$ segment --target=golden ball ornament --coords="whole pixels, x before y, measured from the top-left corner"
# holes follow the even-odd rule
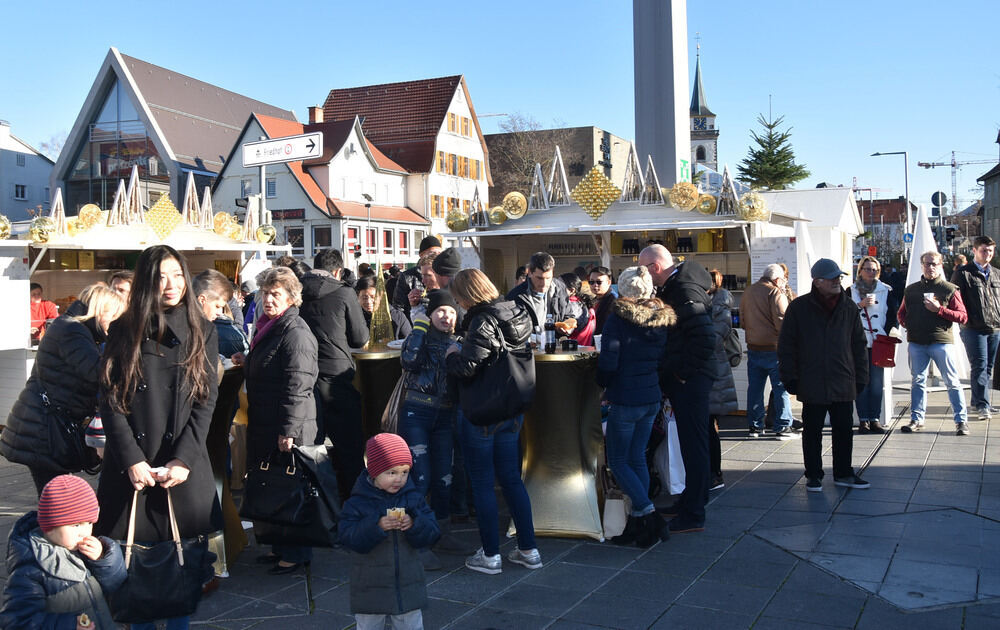
[[[768,219],[769,215],[764,199],[757,191],[749,191],[741,196],[739,202],[739,216],[745,220],[753,222],[758,221],[764,221]]]
[[[229,233],[230,226],[233,220],[232,215],[222,211],[215,213],[213,220],[214,230],[217,234],[225,236]]]
[[[226,236],[233,240],[242,240],[243,232],[242,226],[236,220],[232,220],[227,226],[226,231]]]
[[[67,234],[71,237],[77,236],[80,232],[84,230],[78,217],[71,217],[66,219],[66,224]]]
[[[504,206],[495,206],[489,210],[488,216],[490,221],[493,225],[501,225],[506,222],[509,218]]]
[[[712,215],[716,212],[718,204],[717,200],[712,194],[703,193],[699,195],[697,207],[696,208],[701,214],[708,215]]]
[[[9,238],[11,234],[11,223],[7,217],[3,215],[0,215],[0,240],[4,240]]]
[[[79,211],[77,216],[79,225],[78,228],[82,231],[88,230],[98,224],[102,218],[102,210],[95,204],[85,204]]]
[[[257,242],[265,244],[271,244],[275,242],[277,234],[277,232],[274,226],[270,224],[263,224],[257,228],[255,235]]]
[[[671,188],[668,196],[671,204],[674,208],[685,212],[693,209],[698,202],[699,194],[696,186],[689,182],[682,181],[677,183]]]
[[[456,232],[465,231],[469,228],[469,221],[467,216],[463,213],[459,211],[453,211],[448,213],[446,220],[446,224],[449,229]]]

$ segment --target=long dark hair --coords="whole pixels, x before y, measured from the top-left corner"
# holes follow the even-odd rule
[[[185,355],[178,365],[183,371],[183,381],[190,387],[189,400],[205,400],[210,392],[209,377],[206,370],[206,356],[205,341],[201,331],[204,318],[194,297],[191,277],[185,258],[177,251],[167,245],[155,245],[144,250],[139,256],[126,311],[115,323],[115,333],[109,337],[100,368],[100,379],[111,407],[118,412],[127,414],[133,396],[144,377],[142,369],[141,344],[146,337],[162,342],[165,330],[160,284],[160,266],[165,259],[175,259],[181,267],[185,283],[185,289],[177,308],[183,309],[189,329]]]

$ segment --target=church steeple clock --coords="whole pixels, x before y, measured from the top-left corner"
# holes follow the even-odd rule
[[[690,108],[691,132],[691,158],[692,164],[703,164],[713,170],[718,170],[718,153],[717,149],[719,132],[715,125],[716,115],[708,108],[702,83],[700,63],[700,42],[697,47],[696,60],[696,70]]]

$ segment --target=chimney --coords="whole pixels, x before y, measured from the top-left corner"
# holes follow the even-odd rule
[[[309,106],[308,109],[308,116],[310,124],[320,123],[324,122],[324,113],[322,107],[318,106]]]

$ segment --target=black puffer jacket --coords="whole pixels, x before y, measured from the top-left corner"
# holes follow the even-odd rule
[[[859,310],[847,291],[841,294],[832,312],[828,311],[812,291],[793,300],[786,311],[781,330],[777,352],[781,379],[787,390],[804,403],[821,404],[854,401],[861,388],[868,383],[868,355],[865,335],[860,322]]]
[[[247,439],[248,461],[255,462],[266,457],[277,448],[277,436],[292,437],[296,445],[312,445],[317,434],[316,411],[313,390],[317,377],[317,342],[309,328],[299,315],[299,310],[293,305],[284,312],[262,338],[256,339],[247,357],[245,369],[248,409]]]
[[[408,298],[409,293],[415,288],[420,289],[424,289],[419,268],[416,266],[399,274],[392,296],[391,304],[398,307],[409,319],[410,313],[410,304]]]
[[[349,286],[322,270],[312,270],[301,278],[303,288],[302,297],[303,301],[298,313],[312,331],[318,346],[318,362],[319,374],[326,376],[344,376],[349,379],[353,377],[355,366],[350,349],[359,349],[368,342],[369,332],[357,295]]]
[[[958,286],[968,315],[968,320],[965,326],[976,331],[986,333],[997,331],[1000,327],[1000,269],[991,268],[988,279],[984,276],[974,261],[956,269],[951,278],[951,283]]]
[[[106,598],[123,584],[127,576],[121,550],[117,542],[102,536],[103,554],[95,561],[80,554],[50,543],[43,535],[37,524],[37,512],[33,511],[21,517],[15,524],[10,534],[7,551],[6,566],[9,575],[3,594],[3,604],[0,610],[0,628],[9,629],[48,628],[55,629],[76,629],[78,615],[85,613],[95,624],[95,630],[114,630],[119,627],[112,620]]]
[[[97,406],[99,350],[97,343],[104,340],[104,336],[93,320],[78,322],[65,315],[53,320],[41,341],[31,375],[8,416],[5,428],[0,436],[0,453],[11,462],[20,463],[34,469],[67,472],[50,457],[48,425],[41,395],[44,390],[52,406],[59,409],[65,419],[82,420],[94,414]]]
[[[431,400],[452,403],[455,399],[455,393],[449,385],[449,378],[445,365],[445,354],[448,347],[458,338],[430,326],[426,320],[418,319],[411,333],[406,339],[400,357],[402,366],[406,371],[403,386],[405,390],[426,394]]]
[[[473,377],[480,367],[498,354],[504,341],[511,347],[521,346],[527,342],[532,332],[532,320],[523,306],[512,301],[504,301],[499,298],[493,301],[474,305],[467,313],[464,321],[467,332],[460,352],[449,355],[446,359],[446,365],[449,373],[461,378],[467,379]]]
[[[553,278],[545,297],[547,309],[547,314],[552,314],[556,322],[563,321],[571,316],[568,295],[565,285],[560,278]],[[514,301],[524,307],[529,317],[534,318],[534,313],[531,298],[533,290],[530,277],[507,293],[506,299]],[[536,322],[540,328],[544,327],[545,321]]]
[[[678,269],[659,290],[658,297],[673,309],[677,317],[677,324],[669,331],[661,373],[661,385],[665,385],[672,378],[686,380],[697,372],[711,377],[715,374],[712,362],[716,345],[716,334],[711,317],[711,299],[707,293],[713,283],[707,269],[695,262],[678,263]]]

